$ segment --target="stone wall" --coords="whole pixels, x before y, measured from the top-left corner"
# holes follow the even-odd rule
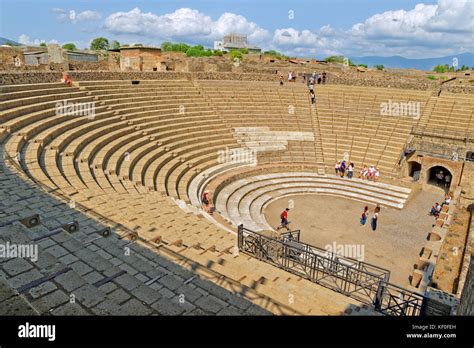
[[[466,279],[462,293],[458,310],[458,315],[474,315],[474,259],[471,254],[469,270]]]
[[[224,72],[196,72],[192,73],[178,72],[121,72],[99,71],[70,71],[69,73],[73,81],[119,80],[157,80],[196,79],[225,80],[258,81],[278,81],[277,75],[263,74],[252,74]],[[62,76],[62,73],[48,72],[0,72],[0,85],[51,82],[59,82]]]
[[[461,181],[461,186],[463,189],[463,193],[461,197],[461,205],[466,207],[470,204],[474,203],[474,162],[470,162],[466,161],[464,165],[463,174]]]

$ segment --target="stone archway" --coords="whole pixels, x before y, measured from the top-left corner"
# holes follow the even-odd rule
[[[431,167],[427,170],[426,181],[428,183],[439,187],[449,191],[451,184],[452,184],[453,174],[449,169],[444,166],[440,165],[436,165]]]

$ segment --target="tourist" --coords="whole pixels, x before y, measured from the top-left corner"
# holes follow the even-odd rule
[[[203,194],[201,199],[202,205],[203,210],[212,215],[213,211],[211,208],[211,204],[210,193],[207,189]]]
[[[360,174],[359,178],[363,179],[362,180],[367,178],[368,172],[367,166],[364,165],[364,166],[360,172]]]
[[[429,215],[431,216],[435,216],[436,218],[439,214],[437,207],[438,203],[434,204],[436,205],[433,205],[431,209]]]
[[[302,77],[302,82],[305,83],[306,81],[306,73],[304,70]]]
[[[326,72],[323,72],[322,75],[322,84],[325,84],[327,79],[327,77]]]
[[[314,90],[310,90],[309,94],[310,93],[311,100],[311,104],[314,104],[315,102],[315,95]]]
[[[449,205],[451,201],[452,198],[451,197],[449,194],[446,194],[445,197],[445,199],[443,203],[441,204],[444,205]]]
[[[378,222],[378,218],[380,210],[380,208],[378,205],[374,210],[374,215],[372,216],[371,223],[371,227],[373,231],[376,231]]]
[[[321,79],[322,81],[321,76],[322,75],[318,74],[316,75],[317,83],[319,86],[321,83]]]
[[[444,179],[444,174],[442,170],[441,170],[436,173],[436,175],[437,185],[439,186],[443,183]]]
[[[68,73],[64,73],[63,79],[64,83],[70,87],[72,87],[72,83],[73,83],[71,78],[70,77]]]
[[[291,82],[292,80],[292,73],[293,72],[289,71],[288,76],[288,82]]]
[[[452,178],[450,174],[449,173],[447,174],[446,175],[444,179],[445,183],[445,188],[448,189],[449,189],[451,180]]]
[[[341,167],[341,163],[342,162],[338,161],[335,166],[335,174],[338,175],[339,175],[340,165]]]
[[[346,169],[346,163],[344,159],[341,164],[339,169],[340,177],[344,177],[344,176]]]
[[[297,78],[297,73],[295,70],[292,74],[292,81],[295,82],[296,82]]]
[[[375,182],[377,182],[379,180],[380,174],[379,170],[375,167],[374,175],[373,180]]]
[[[368,218],[368,208],[369,210],[368,206],[365,206],[360,220],[360,224],[363,226],[365,225]]]
[[[277,227],[277,231],[278,230],[282,228],[286,228],[288,230],[290,230],[288,224],[289,226],[288,215],[288,211],[291,209],[287,208],[285,210],[280,213],[281,225]]]
[[[283,84],[283,74],[280,74],[280,86],[284,85]]]
[[[353,175],[354,164],[351,162],[349,166],[348,165],[347,173],[348,171],[347,175],[349,179],[352,179]]]
[[[374,179],[375,173],[376,170],[374,166],[371,166],[369,170],[368,169],[367,178],[370,182],[371,181]]]
[[[314,84],[310,82],[309,86],[309,90],[312,91],[314,91]]]

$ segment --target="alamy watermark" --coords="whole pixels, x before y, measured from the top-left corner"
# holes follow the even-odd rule
[[[328,244],[323,248],[327,251],[338,255],[343,257],[347,257],[355,259],[359,261],[364,261],[365,255],[365,245],[359,244],[340,244],[333,242],[332,244]]]
[[[11,243],[7,241],[5,244],[0,244],[0,259],[5,258],[7,259],[12,258],[20,258],[29,259],[35,263],[38,259],[38,245],[34,244],[19,244]]]
[[[395,102],[390,99],[388,101],[380,104],[380,114],[383,116],[407,117],[411,117],[415,120],[419,120],[421,115],[421,111],[420,102],[411,101],[405,102]]]
[[[68,100],[64,100],[56,103],[56,116],[87,116],[88,119],[95,119],[95,102],[85,102],[81,103],[77,102],[69,102]]]
[[[223,163],[232,164],[249,164],[253,166],[257,166],[257,151],[252,149],[244,148],[240,148],[230,149],[226,146],[225,150],[220,150],[217,152],[218,156],[217,162],[223,164]]]

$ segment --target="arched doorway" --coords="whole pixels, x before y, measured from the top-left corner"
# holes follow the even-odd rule
[[[452,173],[446,168],[442,166],[435,166],[431,168],[430,168],[428,172],[428,183],[439,187],[445,189],[446,192],[448,192],[452,182]]]
[[[413,181],[418,181],[420,177],[421,173],[421,169],[422,167],[420,163],[416,162],[408,162],[408,172],[409,176],[413,178]]]

